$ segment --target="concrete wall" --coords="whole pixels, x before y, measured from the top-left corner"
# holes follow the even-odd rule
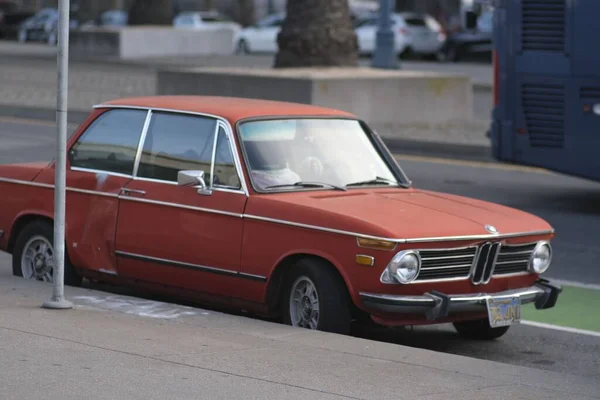
[[[254,98],[305,103],[330,107],[351,112],[368,122],[385,136],[391,134],[404,126],[427,126],[471,122],[473,114],[473,96],[470,78],[465,76],[422,72],[374,70],[367,68],[298,69],[275,70],[271,69],[195,68],[189,69],[158,71],[157,94],[184,95],[215,95]]]
[[[148,26],[138,26],[119,29],[101,28],[93,28],[71,32],[70,45],[70,51],[74,58],[85,57],[111,56],[121,59],[135,59],[147,57],[184,56],[205,55],[227,55],[233,52],[234,30],[226,28],[200,30],[176,29],[170,27]]]

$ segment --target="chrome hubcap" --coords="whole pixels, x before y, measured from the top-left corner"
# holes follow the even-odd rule
[[[24,249],[21,261],[21,266],[22,274],[25,279],[34,279],[40,281],[49,282],[53,282],[53,268],[54,270],[53,248],[49,241],[45,238],[41,236],[37,236],[30,239],[25,246]]]
[[[312,281],[306,277],[300,277],[294,282],[290,296],[290,313],[292,325],[294,326],[312,329],[317,329],[319,318],[319,299],[316,287]]]

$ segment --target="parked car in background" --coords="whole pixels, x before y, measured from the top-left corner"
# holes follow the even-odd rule
[[[435,57],[445,43],[446,37],[441,26],[432,16],[408,12],[393,14],[391,19],[396,51],[399,56],[412,55],[411,54],[428,57]],[[370,17],[364,18],[356,24],[356,31],[361,55],[370,55],[375,51],[376,45],[376,38],[379,27],[379,16],[373,13]]]
[[[102,12],[95,20],[88,20],[80,24],[79,28],[84,29],[94,27],[112,27],[116,28],[121,27],[129,25],[128,24],[129,15],[127,11],[119,9],[113,9]]]
[[[41,10],[33,16],[24,21],[19,28],[17,36],[18,41],[22,43],[30,41],[45,42],[51,45],[56,45],[58,41],[58,34],[57,30],[59,14],[57,8],[46,8]],[[78,22],[72,18],[70,21],[70,28],[73,29],[78,26]]]
[[[448,38],[438,57],[442,61],[457,62],[468,56],[475,55],[491,57],[493,49],[493,9],[485,12],[478,16],[468,13],[467,21],[464,28],[448,34]]]
[[[188,11],[177,14],[173,21],[173,26],[177,28],[197,29],[218,28],[232,28],[236,34],[242,27],[241,25],[235,22],[230,18],[216,11],[198,11],[196,12]]]
[[[236,48],[236,53],[241,54],[247,54],[252,52],[257,53],[276,53],[278,50],[277,36],[285,19],[285,13],[277,13],[268,16],[257,22],[257,24],[250,26],[239,31],[235,38]]]
[[[208,304],[230,307],[281,320],[296,327],[348,334],[353,320],[371,320],[383,326],[401,326],[451,322],[463,337],[491,340],[501,336],[520,319],[521,305],[534,303],[537,309],[553,308],[562,289],[541,276],[551,265],[554,229],[543,219],[519,210],[470,198],[415,188],[378,135],[351,113],[309,105],[227,97],[161,96],[110,101],[96,107],[67,142],[66,193],[65,283],[80,286],[83,277],[112,284],[138,286]],[[0,249],[12,253],[14,275],[51,283],[54,268],[53,221],[54,163],[0,165]]]

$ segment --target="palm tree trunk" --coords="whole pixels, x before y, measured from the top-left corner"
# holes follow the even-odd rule
[[[129,11],[129,25],[172,25],[173,15],[173,5],[172,0],[134,0],[134,1]]]
[[[286,18],[277,39],[279,48],[274,64],[274,68],[324,66],[358,66],[358,44],[351,20],[348,0],[288,0],[286,8]]]

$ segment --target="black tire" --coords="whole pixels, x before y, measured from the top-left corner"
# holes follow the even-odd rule
[[[35,220],[26,225],[20,233],[17,238],[12,258],[12,263],[13,275],[16,276],[23,277],[21,262],[24,249],[28,241],[35,236],[42,236],[53,245],[54,235],[52,224],[46,221],[39,220]],[[66,253],[65,254],[64,280],[65,285],[78,287],[82,285],[82,279],[77,273],[71,264]]]
[[[316,330],[346,335],[350,333],[351,323],[351,301],[345,283],[333,268],[324,261],[307,258],[299,261],[293,266],[284,279],[281,302],[281,310],[284,324],[293,325],[290,307],[292,287],[301,278],[308,278],[315,286],[319,302],[319,315]]]
[[[452,323],[459,335],[467,339],[480,340],[495,340],[506,334],[510,327],[509,326],[493,328],[489,325],[488,319],[479,319],[481,320],[464,321]]]

